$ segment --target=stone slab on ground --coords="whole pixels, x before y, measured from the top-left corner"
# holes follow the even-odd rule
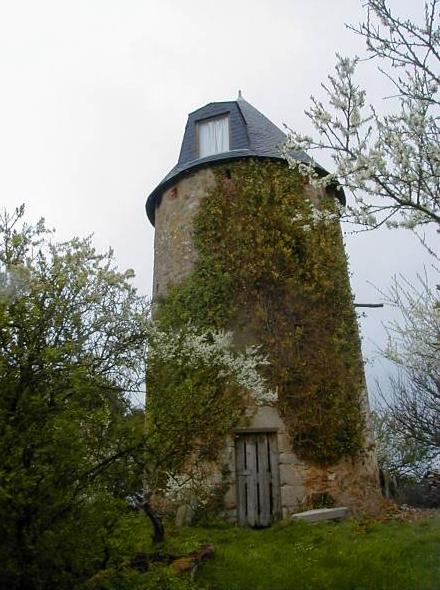
[[[320,509],[310,510],[298,513],[291,515],[291,520],[300,520],[308,522],[340,521],[348,518],[349,514],[349,509],[346,507],[336,507],[334,508]]]

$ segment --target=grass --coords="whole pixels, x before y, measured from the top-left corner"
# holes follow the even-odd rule
[[[254,530],[242,529],[222,523],[169,530],[169,535],[164,550],[179,553],[189,553],[204,543],[212,543],[215,547],[215,557],[199,568],[195,576],[194,587],[212,590],[440,590],[440,517],[432,517],[426,520],[410,523],[397,521],[384,523],[351,520],[343,523],[309,524],[298,522],[283,522],[264,530]]]

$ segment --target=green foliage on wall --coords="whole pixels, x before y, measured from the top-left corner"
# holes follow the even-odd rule
[[[237,346],[258,342],[270,361],[264,372],[271,387],[278,390],[280,410],[290,430],[294,448],[298,455],[319,464],[332,463],[344,456],[355,454],[362,446],[362,415],[360,409],[360,395],[363,384],[363,374],[357,328],[334,196],[322,195],[318,210],[306,196],[303,178],[280,162],[247,160],[215,167],[216,185],[202,201],[194,221],[194,242],[198,256],[191,275],[182,283],[171,288],[166,298],[158,303],[157,320],[161,326],[170,328],[183,325],[189,321],[202,329],[233,329]]]

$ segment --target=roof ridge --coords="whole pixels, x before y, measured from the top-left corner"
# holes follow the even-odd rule
[[[237,100],[231,100],[229,101],[216,101],[210,102],[195,110],[188,113],[188,117],[191,115],[193,115],[199,111],[204,109],[212,105],[216,105],[229,104],[237,103]]]

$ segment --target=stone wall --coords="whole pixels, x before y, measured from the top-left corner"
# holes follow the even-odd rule
[[[293,451],[287,428],[275,407],[249,408],[249,429],[261,429],[276,430],[278,443],[282,509],[284,517],[307,507],[314,495],[330,494],[337,504],[347,506],[353,510],[373,510],[380,500],[378,473],[373,442],[369,426],[368,396],[366,390],[362,402],[366,425],[364,451],[356,458],[347,458],[329,467],[321,467],[299,460]],[[179,283],[191,272],[196,256],[192,241],[192,223],[200,201],[214,185],[216,177],[208,167],[189,175],[180,180],[163,194],[156,211],[156,222],[153,297],[165,296],[170,285]],[[235,482],[235,459],[234,434],[227,441],[217,472],[213,474],[214,481],[218,479],[225,466],[229,474],[229,489],[225,497],[226,515],[232,520],[236,520],[237,504]],[[320,198],[309,185],[305,193],[316,202]],[[240,334],[236,341],[249,340],[246,335]]]
[[[283,519],[294,513],[312,507],[312,500],[318,496],[326,494],[332,497],[337,505],[346,506],[354,512],[361,511],[374,512],[379,506],[381,499],[374,447],[366,445],[364,451],[356,458],[347,458],[331,466],[323,467],[307,463],[299,459],[293,451],[289,433],[276,407],[260,407],[253,414],[246,429],[240,429],[239,433],[257,431],[261,429],[276,430],[279,455],[279,465]],[[227,518],[234,522],[237,517],[237,499],[235,481],[235,457],[234,436],[231,436],[226,443],[223,456],[223,463],[230,475],[229,489],[225,497],[225,509]]]
[[[192,243],[192,222],[200,201],[214,185],[215,181],[214,175],[209,168],[205,168],[182,179],[169,189],[164,192],[156,209],[155,220],[154,261],[153,298],[165,295],[170,285],[177,284],[189,275],[196,257],[196,253]]]

